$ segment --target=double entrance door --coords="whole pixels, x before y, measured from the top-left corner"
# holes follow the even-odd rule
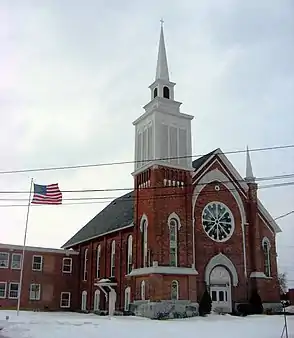
[[[232,310],[231,292],[231,288],[230,285],[226,284],[227,285],[211,285],[210,288],[210,294],[212,301],[212,310],[214,310],[217,308],[221,309],[222,312],[230,313]]]

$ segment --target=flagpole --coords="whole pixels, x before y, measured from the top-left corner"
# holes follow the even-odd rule
[[[29,216],[31,201],[31,197],[33,185],[33,177],[31,180],[30,187],[28,203],[27,211],[25,228],[22,253],[21,267],[20,274],[19,289],[18,293],[17,312],[17,317],[19,314],[20,306],[22,287],[23,278],[24,262],[25,250],[26,246],[27,232],[28,226]]]

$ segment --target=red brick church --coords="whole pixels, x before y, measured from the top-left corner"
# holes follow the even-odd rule
[[[133,123],[135,127],[135,149],[134,190],[118,198],[111,203],[63,245],[63,249],[70,249],[80,254],[73,255],[67,250],[67,256],[73,256],[71,292],[67,291],[65,286],[57,291],[69,294],[67,308],[86,311],[107,310],[108,295],[96,284],[100,281],[110,280],[116,292],[116,310],[127,310],[131,306],[136,314],[152,317],[156,311],[172,311],[182,312],[196,309],[205,288],[209,289],[214,308],[219,307],[230,313],[238,303],[248,302],[252,288],[258,290],[265,307],[272,307],[280,301],[276,255],[276,234],[282,231],[258,198],[258,188],[253,174],[249,151],[247,151],[246,178],[240,175],[220,149],[216,149],[192,162],[191,129],[192,116],[180,111],[181,102],[175,100],[175,82],[170,82],[163,30],[161,29],[155,81],[149,86],[151,94],[150,102],[144,106],[144,113]]]

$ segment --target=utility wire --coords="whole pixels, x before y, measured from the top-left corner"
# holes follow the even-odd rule
[[[21,173],[36,172],[45,171],[62,170],[75,169],[95,167],[109,166],[120,165],[140,163],[146,163],[152,161],[149,159],[145,159],[147,160],[133,161],[109,162],[104,163],[92,164],[75,165],[69,166],[58,166],[54,167],[26,169],[12,170],[0,171],[0,174],[12,174]],[[294,148],[294,144],[289,144],[291,145],[276,146],[260,148],[254,148],[249,151],[251,152],[256,152],[274,150],[292,148]],[[162,161],[176,159],[198,158],[210,154],[194,155],[182,156],[174,157],[170,157],[151,159],[154,161]],[[224,152],[221,154],[230,154],[243,153],[248,150],[237,150]]]
[[[116,188],[94,189],[87,189],[65,190],[61,190],[62,193],[80,193],[103,192],[124,191],[129,191],[134,189],[134,187],[128,187],[126,188]],[[267,176],[256,178],[255,181],[267,181],[283,179],[289,179],[294,177],[294,173],[290,173],[288,174],[269,176]],[[28,191],[24,191],[18,190],[14,191],[4,190],[5,191],[0,191],[0,194],[26,194],[30,193]],[[171,186],[165,186],[161,187],[147,187],[143,189],[150,189],[154,190],[159,189],[171,188]],[[196,183],[197,186],[204,186],[211,182],[205,182],[203,183]],[[223,181],[219,182],[220,184],[224,184],[232,182],[231,180],[226,180],[228,181]],[[246,180],[243,179],[239,180],[234,180],[235,183],[246,182],[244,181]],[[286,185],[289,182],[285,182]],[[262,186],[258,187],[262,189]],[[281,183],[279,184],[283,184],[285,183]]]
[[[113,196],[109,197],[105,196],[106,197],[88,197],[74,198],[62,199],[67,200],[74,201],[72,200],[83,201],[85,202],[66,203],[60,204],[64,206],[70,205],[97,204],[103,203],[103,204],[112,202],[117,203],[133,201],[137,200],[142,201],[146,200],[150,201],[171,198],[185,198],[186,196],[185,192],[181,189],[180,191],[153,196],[143,196],[137,197],[129,195],[128,197]],[[259,189],[280,187],[285,186],[294,185],[294,181],[292,182],[288,182],[277,184],[270,184],[259,187]],[[27,203],[25,204],[0,204],[0,207],[23,207],[23,206],[27,207]],[[215,190],[210,190],[212,191],[207,191],[202,194],[206,196],[210,194],[216,194]],[[234,191],[238,189],[229,189],[225,188],[224,190],[220,189],[219,193],[222,191]],[[31,205],[37,207],[43,206],[45,205]],[[27,202],[27,198],[22,200]],[[116,201],[112,199],[119,199]],[[168,187],[171,188],[177,188],[175,187]],[[145,188],[144,191],[149,188]],[[284,217],[288,215],[283,215]],[[14,200],[17,201],[17,199]]]
[[[285,217],[293,213],[294,213],[294,210],[291,211],[276,218],[273,220],[277,220]]]

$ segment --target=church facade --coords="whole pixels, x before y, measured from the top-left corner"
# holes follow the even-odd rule
[[[175,83],[170,81],[163,30],[161,26],[158,56],[155,80],[150,86],[151,100],[144,107],[144,113],[133,123],[135,127],[135,145],[134,190],[116,199],[90,221],[64,245],[61,251],[31,247],[25,258],[24,293],[21,300],[21,308],[40,308],[91,311],[108,310],[109,295],[106,284],[111,285],[116,295],[115,309],[120,311],[132,309],[136,314],[151,317],[160,311],[194,312],[206,288],[212,297],[212,306],[231,313],[238,303],[247,303],[253,290],[257,290],[265,307],[272,307],[281,301],[277,273],[276,236],[281,230],[258,198],[258,186],[255,180],[248,150],[245,179],[240,175],[220,149],[216,149],[192,162],[191,123],[193,116],[180,112],[181,102],[175,100]],[[0,283],[0,307],[16,307],[19,274],[12,261],[21,257],[21,249],[13,246],[0,246],[0,269],[2,276]],[[31,284],[38,293],[38,297],[29,293]],[[38,263],[38,271],[33,267]]]
[[[253,174],[249,151],[247,150],[246,178],[240,175],[219,148],[192,162],[191,129],[193,116],[180,112],[181,103],[175,100],[175,83],[170,81],[163,30],[161,26],[159,47],[155,81],[150,85],[151,99],[144,107],[144,112],[133,124],[135,128],[135,149],[134,190],[115,200],[94,218],[65,244],[64,248],[80,251],[80,277],[79,292],[82,310],[107,309],[107,298],[93,282],[104,278],[113,277],[117,284],[116,288],[117,298],[116,309],[127,310],[131,304],[135,305],[136,311],[142,315],[150,316],[150,309],[196,307],[205,289],[210,292],[214,309],[218,307],[227,312],[231,312],[237,304],[247,302],[253,289],[258,291],[266,308],[278,303],[280,299],[277,273],[276,236],[281,230],[258,198],[258,187]]]

